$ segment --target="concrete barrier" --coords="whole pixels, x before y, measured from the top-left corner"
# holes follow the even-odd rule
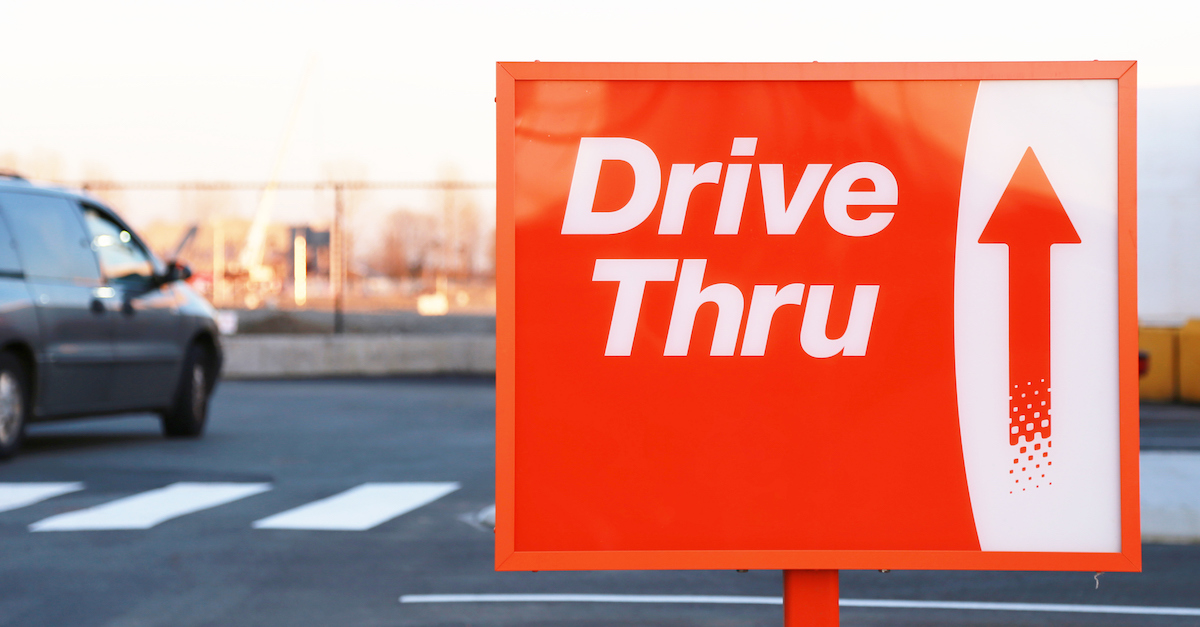
[[[1149,354],[1149,370],[1139,381],[1139,392],[1141,400],[1161,402],[1173,402],[1179,398],[1179,355],[1180,333],[1178,328],[1162,327],[1140,327],[1139,332],[1139,348]]]
[[[228,379],[281,378],[309,378],[335,376],[440,375],[445,374],[495,375],[495,336],[479,334],[403,335],[316,335],[290,334],[231,336],[221,338],[225,353],[224,377]]]
[[[1200,319],[1191,319],[1183,327],[1178,330],[1178,375],[1179,381],[1178,388],[1180,401],[1195,403],[1200,401]]]
[[[388,334],[435,335],[462,334],[495,335],[495,314],[453,314],[438,316],[423,316],[414,311],[402,311],[378,312],[346,312],[343,317],[345,333],[350,334]],[[333,313],[328,311],[308,310],[280,310],[260,309],[256,310],[226,310],[222,313],[236,318],[236,334],[331,334],[334,329]]]

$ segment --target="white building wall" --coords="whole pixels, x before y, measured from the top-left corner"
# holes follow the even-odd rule
[[[1180,324],[1188,318],[1200,318],[1200,86],[1139,90],[1138,130],[1139,270],[1139,313],[1143,324]]]

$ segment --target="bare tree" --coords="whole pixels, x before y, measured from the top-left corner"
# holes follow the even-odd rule
[[[65,168],[63,160],[57,152],[39,148],[25,154],[18,154],[12,151],[0,155],[0,169],[5,170],[33,179],[53,181],[63,181],[65,176]]]
[[[440,230],[434,216],[401,208],[393,212],[384,220],[382,238],[371,264],[378,271],[393,278],[417,278],[431,270],[441,244]]]
[[[228,215],[232,213],[230,205],[230,192],[207,189],[180,189],[180,195],[181,217],[184,221],[203,225],[222,215]]]
[[[324,163],[322,169],[325,180],[332,184],[362,182],[368,180],[368,168],[360,162],[352,160],[337,160]],[[350,188],[343,190],[343,201],[346,214],[345,218],[349,221],[357,209],[367,200],[370,190],[359,188]]]
[[[89,193],[119,211],[125,208],[126,197],[124,192],[115,185],[115,179],[110,170],[102,164],[91,162],[85,162],[82,168],[82,177],[85,187],[89,188]]]
[[[442,167],[442,181],[446,183],[440,193],[443,243],[441,254],[441,270],[449,275],[462,277],[474,275],[476,254],[482,243],[482,232],[478,207],[470,192],[454,187],[463,180],[457,169],[452,166]]]

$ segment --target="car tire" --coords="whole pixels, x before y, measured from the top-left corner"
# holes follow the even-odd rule
[[[208,349],[199,344],[193,344],[188,350],[184,360],[180,381],[176,390],[172,406],[162,414],[162,426],[164,435],[168,437],[195,438],[202,435],[205,427],[209,398],[213,388],[211,360]]]
[[[13,353],[3,351],[0,355],[0,460],[9,459],[15,455],[23,442],[28,414],[30,407],[29,398],[28,375],[24,364]]]

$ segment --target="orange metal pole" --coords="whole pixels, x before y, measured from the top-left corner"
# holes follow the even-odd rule
[[[784,570],[784,627],[837,627],[839,623],[838,588],[838,570]]]

